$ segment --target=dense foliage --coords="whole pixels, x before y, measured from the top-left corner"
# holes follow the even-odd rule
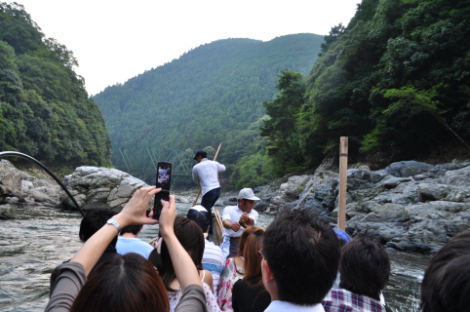
[[[283,70],[287,69],[307,74],[316,60],[324,37],[312,34],[298,34],[276,38],[268,42],[249,39],[226,39],[203,45],[184,54],[178,59],[133,78],[124,84],[109,87],[94,97],[102,111],[114,146],[140,144],[151,146],[162,145],[183,150],[194,150],[210,146],[216,149],[219,143],[223,141],[223,147],[218,159],[228,167],[225,179],[232,174],[236,163],[262,149],[264,142],[259,133],[260,119],[266,114],[262,102],[272,99],[276,92],[277,75]],[[135,153],[133,161],[138,164],[144,161]],[[113,154],[113,162],[116,166],[115,158]]]
[[[109,165],[111,144],[101,112],[95,102],[89,98],[84,88],[84,80],[74,72],[73,67],[78,65],[73,53],[53,39],[45,38],[39,27],[31,20],[30,16],[21,5],[0,3],[0,150],[12,150],[25,153],[56,168],[73,168],[80,164],[97,165]]]
[[[444,147],[461,147],[469,152],[470,134],[469,126],[470,118],[470,39],[470,1],[444,0],[362,0],[354,17],[346,28],[341,25],[333,27],[322,46],[321,56],[314,66],[304,86],[306,90],[302,97],[301,77],[289,72],[284,72],[279,81],[280,94],[272,101],[265,104],[270,118],[265,122],[262,133],[269,141],[266,151],[261,151],[259,155],[268,154],[267,162],[285,162],[289,167],[276,166],[278,175],[287,173],[297,166],[315,167],[329,151],[337,151],[340,136],[349,136],[349,156],[361,155],[364,159],[380,155],[388,161],[426,157],[431,153],[437,153]]]

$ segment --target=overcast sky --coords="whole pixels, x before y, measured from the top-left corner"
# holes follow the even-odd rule
[[[73,52],[80,66],[74,70],[85,78],[87,91],[91,95],[98,93],[108,86],[123,82],[147,70],[157,67],[178,58],[184,53],[203,44],[226,38],[248,38],[266,41],[283,35],[301,33],[328,34],[331,27],[340,23],[346,26],[354,14],[360,0],[292,0],[286,1],[266,0],[136,0],[130,1],[110,0],[16,0],[17,3],[22,4],[47,37],[55,38]]]

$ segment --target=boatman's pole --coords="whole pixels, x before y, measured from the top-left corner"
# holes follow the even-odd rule
[[[342,230],[345,231],[346,213],[346,203],[347,181],[347,177],[348,155],[348,137],[341,137],[340,140],[339,175],[339,199],[338,216],[337,227]]]

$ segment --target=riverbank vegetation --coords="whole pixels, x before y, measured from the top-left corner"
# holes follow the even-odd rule
[[[0,3],[0,150],[10,150],[25,153],[61,171],[69,172],[79,165],[110,166],[111,142],[101,113],[95,102],[89,98],[84,87],[85,83],[84,79],[76,74],[73,68],[79,64],[70,50],[52,38],[46,38],[39,27],[21,5]]]
[[[339,136],[349,136],[349,156],[364,161],[380,158],[384,165],[399,160],[418,159],[428,159],[431,154],[445,153],[448,148],[461,149],[468,158],[470,150],[470,54],[470,1],[434,0],[363,0],[358,7],[356,14],[347,27],[340,25],[334,27],[325,39],[319,59],[307,77],[286,70],[280,75],[276,99],[264,103],[268,117],[261,128],[261,134],[268,142],[257,154],[239,160],[236,167],[245,181],[258,177],[258,172],[252,172],[252,162],[256,160],[266,165],[264,171],[278,176],[304,169],[315,168],[328,153],[338,151]]]

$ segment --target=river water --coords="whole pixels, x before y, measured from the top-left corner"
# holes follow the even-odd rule
[[[15,206],[16,220],[0,221],[0,311],[43,311],[48,301],[49,295],[49,280],[52,270],[62,262],[71,258],[81,246],[78,236],[81,215],[77,212],[63,211],[54,208]],[[416,254],[409,254],[391,251],[389,253],[392,264],[391,280],[384,293],[388,306],[395,312],[401,312],[418,311],[420,289],[419,285],[422,279],[424,270],[429,261],[429,257]],[[145,241],[149,241],[158,234],[158,226],[145,226],[139,237]],[[265,228],[273,218],[271,215],[260,214],[258,225]],[[185,216],[190,204],[177,204],[178,214]]]

